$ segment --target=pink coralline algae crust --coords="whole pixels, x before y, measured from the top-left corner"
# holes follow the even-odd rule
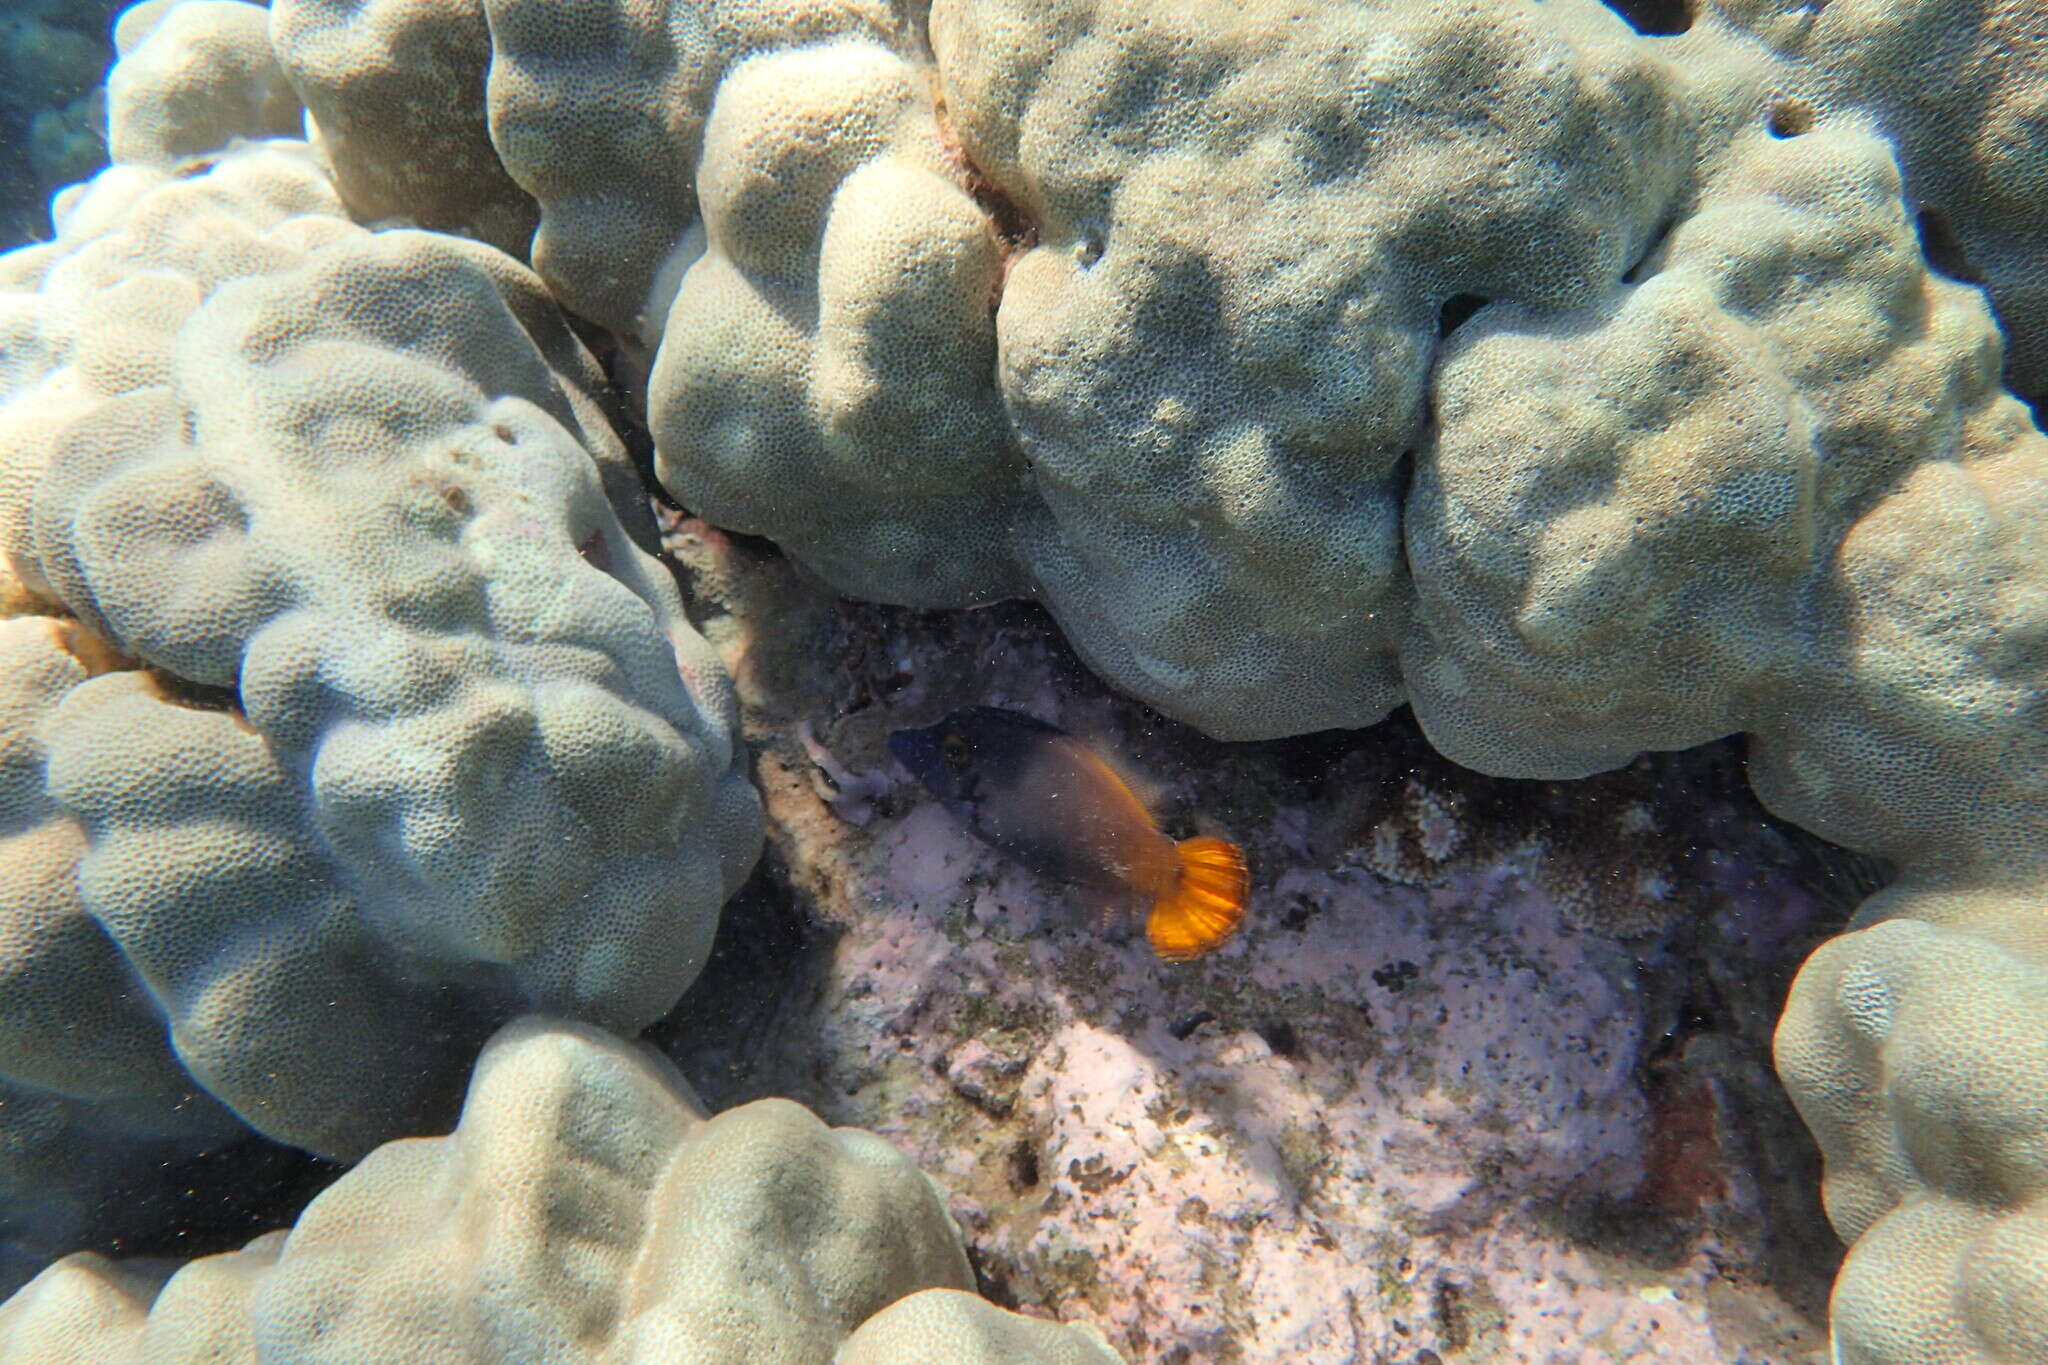
[[[1040,880],[981,844],[887,759],[878,736],[950,708],[948,669],[970,673],[976,700],[1029,711],[1114,742],[1128,716],[1034,653],[970,625],[929,658],[903,657],[780,584],[750,598],[797,645],[782,657],[730,621],[706,626],[741,681],[771,828],[771,873],[728,911],[728,928],[794,914],[808,926],[761,958],[755,994],[701,1001],[669,1024],[668,1049],[717,1104],[782,1092],[882,1134],[941,1184],[966,1235],[985,1293],[1028,1312],[1096,1323],[1133,1362],[1300,1362],[1304,1365],[1679,1361],[1692,1365],[1801,1365],[1823,1342],[1813,1297],[1774,1284],[1769,1176],[1728,1137],[1743,1070],[1694,1037],[1671,1044],[1671,999],[1637,988],[1645,944],[1589,931],[1534,875],[1541,853],[1469,829],[1423,885],[1401,885],[1372,871],[1369,838],[1346,851],[1310,850],[1327,814],[1243,788],[1188,789],[1200,766],[1152,775],[1175,834],[1220,833],[1246,845],[1256,874],[1252,911],[1240,937],[1192,965],[1160,963],[1131,923],[1104,925],[1085,895]],[[1726,954],[1766,962],[1814,911],[1810,896],[1787,878],[1707,857],[1697,878]],[[865,667],[898,691],[887,708],[831,699],[815,678],[865,648]],[[1659,1229],[1651,1247],[1604,1226]]]
[[[848,926],[831,971],[845,1036],[873,1038],[868,1063],[895,1072],[908,1057],[928,1077],[878,1129],[946,1183],[971,1190],[992,1154],[931,1125],[934,1111],[1014,1087],[1009,1107],[1026,1118],[1041,1175],[1038,1218],[999,1222],[969,1194],[954,1207],[984,1253],[1086,1289],[1073,1304],[1141,1359],[1404,1360],[1422,1348],[1462,1350],[1482,1335],[1503,1360],[1727,1359],[1701,1309],[1708,1260],[1635,1284],[1554,1243],[1533,1210],[1548,1201],[1623,1199],[1642,1183],[1648,1111],[1633,1072],[1644,1023],[1611,947],[1562,930],[1558,910],[1505,867],[1461,875],[1427,892],[1377,886],[1367,875],[1290,872],[1260,899],[1314,907],[1298,934],[1264,922],[1201,966],[1203,994],[1257,1001],[1273,1014],[1265,1029],[1200,1024],[1179,1039],[1162,979],[1172,973],[1136,939],[1108,943],[1066,896],[1000,864],[930,802],[876,835],[861,899],[882,908]],[[980,1015],[1044,1020],[1027,1038],[961,1033],[968,1001]],[[1347,1032],[1331,1029],[1333,1009],[1354,1016]]]

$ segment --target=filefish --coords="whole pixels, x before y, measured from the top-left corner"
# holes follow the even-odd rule
[[[1157,956],[1168,961],[1190,961],[1228,941],[1242,923],[1250,887],[1241,849],[1223,839],[1199,837],[1177,842],[1166,835],[1130,786],[1103,757],[1076,738],[1027,714],[980,706],[957,712],[929,727],[893,732],[887,746],[902,765],[977,837],[1040,875],[1107,894],[1104,916],[1134,902],[1146,906],[1146,936]]]

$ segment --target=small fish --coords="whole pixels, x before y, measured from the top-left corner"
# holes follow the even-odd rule
[[[1058,729],[1022,713],[981,706],[960,711],[929,727],[894,732],[887,741],[892,754],[973,834],[1039,874],[1115,895],[1111,909],[1136,896],[1149,904],[1146,935],[1156,954],[1167,961],[1190,961],[1227,941],[1242,923],[1249,887],[1246,863],[1237,845],[1204,836],[1175,843],[1162,830],[1126,781],[1096,752]]]

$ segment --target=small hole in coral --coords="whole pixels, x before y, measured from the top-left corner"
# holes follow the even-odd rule
[[[1484,296],[1468,293],[1461,293],[1451,297],[1443,303],[1439,311],[1438,328],[1439,340],[1446,338],[1455,330],[1489,302]]]
[[[1104,242],[1099,234],[1091,232],[1083,235],[1075,247],[1075,259],[1083,267],[1090,267],[1099,261],[1105,250]]]
[[[1814,113],[1810,106],[1799,100],[1789,99],[1779,101],[1771,107],[1767,117],[1767,129],[1771,136],[1782,139],[1795,137],[1810,131],[1814,125]]]
[[[609,542],[602,529],[593,531],[578,544],[578,554],[593,567],[607,573],[612,572],[613,562]]]
[[[1274,1019],[1265,1021],[1256,1026],[1256,1031],[1276,1055],[1291,1058],[1299,1058],[1302,1054],[1302,1046],[1297,1032],[1291,1023],[1284,1020]]]
[[[1038,1155],[1027,1137],[1018,1141],[1012,1149],[1010,1155],[1010,1184],[1019,1191],[1036,1187],[1041,1179]]]
[[[1607,0],[1610,5],[1637,33],[1649,36],[1669,36],[1685,33],[1694,21],[1695,0]]]

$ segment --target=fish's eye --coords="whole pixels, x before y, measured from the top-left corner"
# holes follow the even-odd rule
[[[941,742],[941,750],[949,765],[957,769],[965,768],[970,758],[971,749],[964,737],[955,732],[945,736]]]

